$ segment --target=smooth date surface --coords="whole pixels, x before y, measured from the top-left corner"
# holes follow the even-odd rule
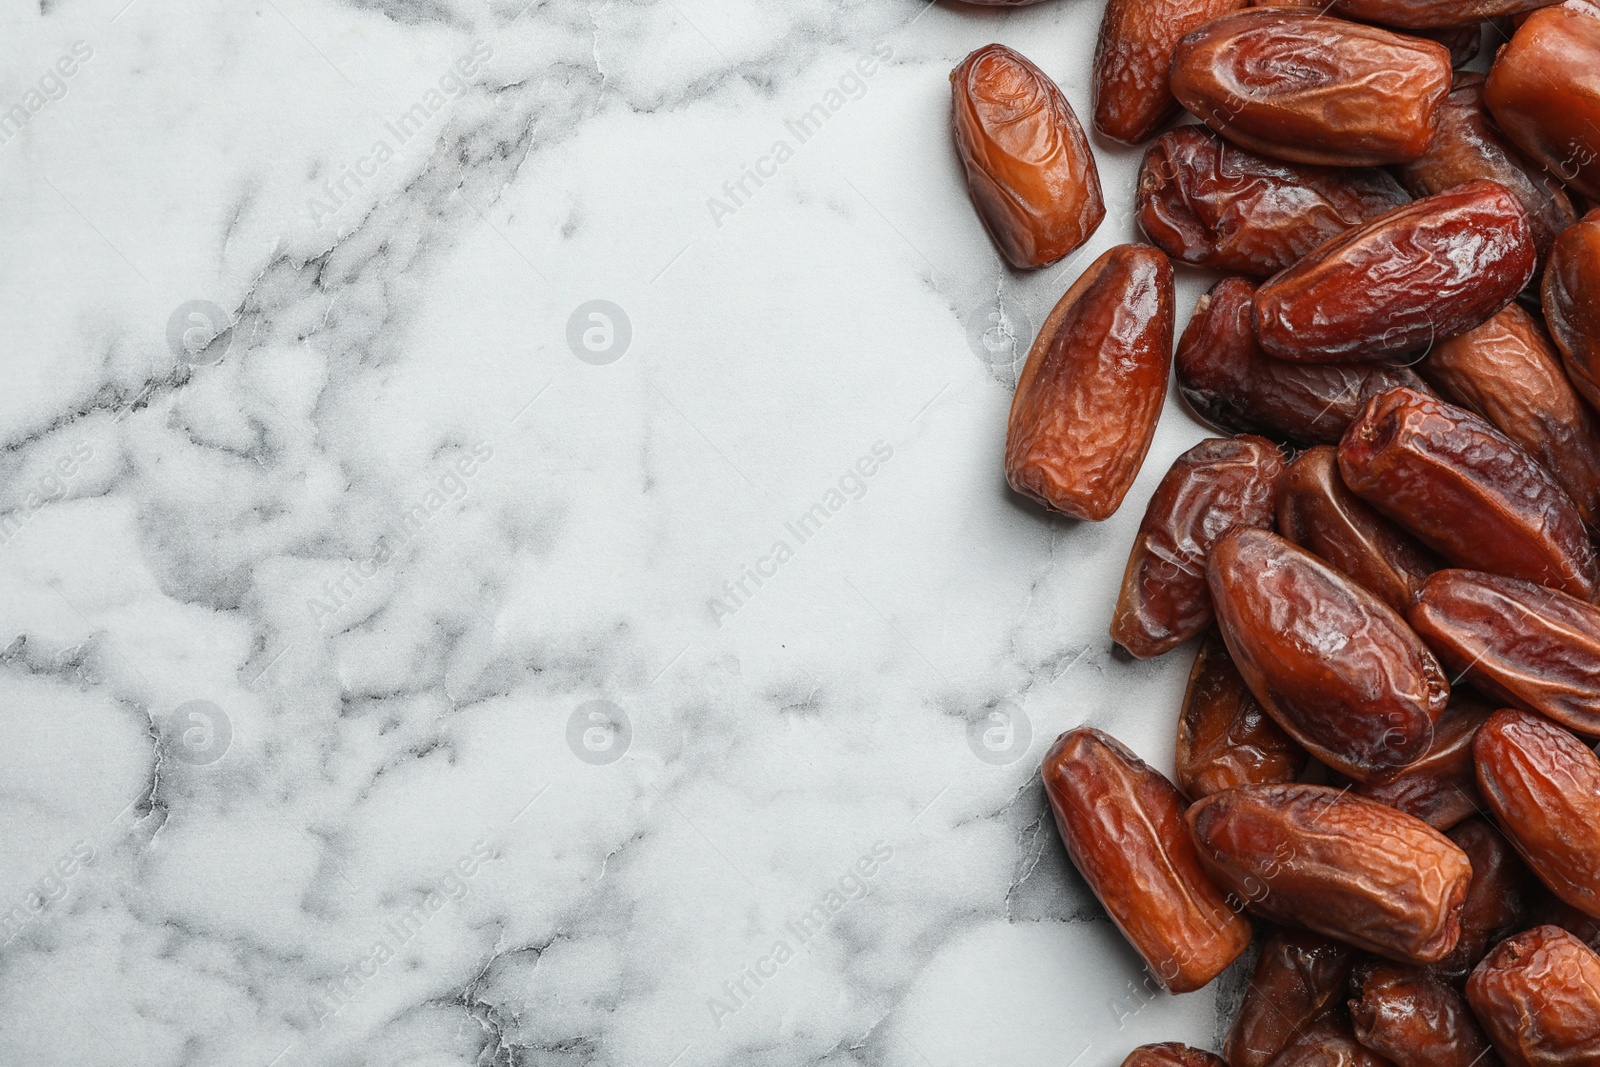
[[[1129,144],[1142,143],[1178,114],[1179,107],[1170,90],[1168,77],[1175,44],[1186,34],[1218,16],[1244,6],[1244,0],[1107,0],[1102,17],[1093,64],[1093,120],[1096,130],[1109,138]]]
[[[1541,926],[1504,940],[1474,971],[1467,985],[1468,1002],[1508,1067],[1589,1067],[1600,1062],[1600,957],[1574,936],[1554,926]]]
[[[1541,9],[1527,18],[1498,55],[1488,75],[1484,98],[1500,129],[1533,160],[1590,200],[1600,198],[1600,78],[1600,11],[1582,4],[1565,4]]]
[[[1484,1059],[1491,1054],[1489,1043],[1460,993],[1424,969],[1384,961],[1369,961],[1357,966],[1352,981],[1351,1013],[1356,1039],[1366,1047],[1385,1056],[1398,1067],[1488,1067]]]
[[[1293,781],[1305,767],[1309,756],[1263,710],[1234,666],[1220,635],[1214,632],[1203,641],[1191,669],[1179,723],[1175,764],[1177,785],[1188,798],[1195,799],[1239,785]]]
[[[1224,1044],[1224,1057],[1230,1067],[1267,1067],[1282,1050],[1312,1027],[1319,1018],[1337,1008],[1344,994],[1357,951],[1338,942],[1310,932],[1278,928],[1262,948],[1238,1014]]]
[[[1543,307],[1550,333],[1562,355],[1564,366],[1574,385],[1593,406],[1600,407],[1600,302],[1593,297],[1600,289],[1600,210],[1589,212],[1581,222],[1565,231],[1556,241],[1543,277],[1542,288]]]

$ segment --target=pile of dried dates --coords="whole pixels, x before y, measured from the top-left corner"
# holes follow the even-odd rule
[[[1600,714],[1600,292],[1600,211],[1579,214],[1600,197],[1600,8],[1578,0],[1333,0],[1331,7],[1244,6],[1243,0],[1108,0],[1093,68],[1093,127],[1107,138],[1147,146],[1137,187],[1137,221],[1150,243],[1114,246],[1086,269],[1055,306],[1030,349],[1010,412],[1003,467],[1013,489],[1066,516],[1101,521],[1117,510],[1145,459],[1172,372],[1191,410],[1223,433],[1183,453],[1154,490],[1130,556],[1109,633],[1140,659],[1199,645],[1176,731],[1175,782],[1093,727],[1062,734],[1043,761],[1042,778],[1068,855],[1161,987],[1176,994],[1206,986],[1260,938],[1258,962],[1221,1056],[1175,1043],[1134,1049],[1124,1067],[1600,1067]],[[1060,87],[1015,50],[990,44],[954,70],[954,135],[975,207],[1002,255],[1018,269],[1054,263],[1086,242],[1106,215],[1095,158]],[[1175,348],[1173,260],[1226,274],[1202,299]],[[1504,36],[1486,76],[1455,71],[1475,54],[1486,24]]]

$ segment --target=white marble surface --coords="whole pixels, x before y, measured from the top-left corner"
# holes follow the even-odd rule
[[[1015,354],[976,343],[999,305],[1025,342],[1078,269],[1135,232],[1128,215],[1137,152],[1096,145],[1111,213],[1091,243],[1065,265],[1025,277],[1003,268],[968,205],[947,135],[948,71],[975,46],[1003,40],[1041,64],[1085,115],[1097,0],[988,11],[940,1],[523,0],[43,0],[6,7],[0,51],[0,291],[8,379],[0,397],[0,802],[0,1063],[11,1065],[884,1065],[1112,1067],[1144,1040],[1216,1040],[1215,992],[1144,1002],[1136,963],[1066,863],[1044,810],[1036,766],[1051,737],[1084,721],[1106,727],[1166,768],[1188,652],[1148,665],[1113,658],[1106,633],[1114,587],[1145,500],[1170,459],[1205,434],[1174,402],[1123,511],[1099,527],[1055,519],[1007,494],[998,466]],[[593,299],[621,308],[632,337],[598,356],[568,342],[569,319]],[[1180,276],[1180,325],[1208,278]],[[801,139],[790,124],[820,102],[828,117]],[[1014,715],[1011,749],[985,717],[998,708]],[[208,315],[233,325],[209,347]]]

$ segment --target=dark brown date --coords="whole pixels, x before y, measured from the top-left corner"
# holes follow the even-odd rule
[[[1456,566],[1535,581],[1586,599],[1593,599],[1597,581],[1596,556],[1581,517],[1571,499],[1535,459],[1478,416],[1437,398],[1399,387],[1374,398],[1346,432],[1337,452],[1344,484]]]
[[[1600,918],[1588,915],[1545,891],[1535,909],[1538,925],[1555,925],[1567,931],[1596,951],[1600,951]]]
[[[1095,160],[1073,109],[1057,85],[1026,58],[1004,45],[990,44],[970,54],[951,74],[953,97],[952,130],[973,204],[999,250],[1015,268],[1038,267],[1053,263],[1083,244],[1103,220],[1105,209]]]
[[[1571,934],[1553,926],[1540,926],[1502,941],[1474,971],[1466,986],[1468,1001],[1507,1067],[1592,1067],[1600,1062],[1600,957]]]
[[[1455,826],[1446,835],[1467,854],[1473,872],[1461,918],[1462,934],[1451,954],[1430,968],[1432,972],[1453,983],[1461,984],[1493,944],[1526,925],[1527,918],[1543,891],[1507,839],[1484,817],[1475,817]]]
[[[1477,790],[1472,748],[1472,741],[1477,729],[1489,718],[1492,708],[1456,691],[1446,710],[1435,724],[1432,744],[1424,756],[1391,778],[1369,783],[1355,783],[1352,788],[1355,793],[1398,809],[1444,831],[1482,810],[1482,802]]]
[[[1460,935],[1459,918],[1472,873],[1466,856],[1453,842],[1421,821],[1386,806],[1333,788],[1301,784],[1242,786],[1196,801],[1185,814],[1202,862],[1222,888],[1268,919],[1310,929],[1399,962],[1434,963],[1448,955]]]
[[[1600,88],[1593,75],[1600,65],[1600,9],[1572,3],[1544,8],[1529,15],[1496,57],[1485,86],[1485,100],[1500,130],[1534,161],[1587,198],[1600,200]]]
[[[1438,0],[1333,0],[1332,10],[1347,18],[1374,22],[1404,30],[1421,30],[1454,27],[1477,27],[1479,23],[1504,16],[1526,12],[1559,0]]]
[[[1208,576],[1219,625],[1238,670],[1262,705],[1292,738],[1329,766],[1361,781],[1393,772],[1423,757],[1433,740],[1433,725],[1446,706],[1450,689],[1438,662],[1401,617],[1374,595],[1293,543],[1267,531],[1237,528],[1219,540],[1211,553]]]
[[[1160,482],[1147,507],[1127,565],[1110,631],[1112,639],[1139,659],[1161,655],[1206,629],[1214,618],[1206,579],[1206,560],[1215,541],[1235,526],[1269,527],[1272,523],[1277,482],[1283,471],[1282,456],[1275,445],[1260,437],[1208,438],[1179,457]]]
[[[1356,954],[1354,949],[1310,932],[1281,929],[1275,931],[1263,946],[1239,1012],[1224,1044],[1224,1057],[1230,1067],[1266,1067],[1290,1044],[1315,1025],[1317,1020],[1340,1006]]]
[[[1425,582],[1409,615],[1412,625],[1446,663],[1478,689],[1515,706],[1538,713],[1582,734],[1600,737],[1600,608],[1538,584],[1480,572],[1451,569],[1437,572]]]
[[[1261,286],[1254,297],[1254,320],[1260,345],[1271,356],[1313,362],[1334,362],[1373,358],[1421,349],[1482,323],[1514,298],[1533,276],[1537,258],[1528,216],[1520,201],[1498,182],[1477,179],[1396,208],[1328,242]]]
[[[1170,87],[1179,101],[1212,129],[1248,149],[1293,162],[1337,166],[1378,166],[1408,161],[1424,154],[1435,130],[1437,108],[1449,90],[1451,67],[1450,51],[1435,42],[1328,17],[1313,9],[1255,8],[1218,18],[1183,38],[1174,53]]]
[[[1474,746],[1480,790],[1503,831],[1541,881],[1562,900],[1588,914],[1600,917],[1600,759],[1571,733],[1541,717],[1519,710],[1501,709],[1478,731]]]
[[[1214,631],[1202,643],[1191,670],[1180,717],[1176,750],[1176,784],[1186,796],[1194,800],[1235,786],[1293,781],[1305,767],[1309,756],[1263,710],[1238,673],[1219,634]]]
[[[1289,267],[1320,244],[1407,201],[1407,196],[1390,175],[1381,169],[1333,168],[1283,162],[1241,148],[1200,126],[1184,125],[1162,134],[1145,153],[1137,186],[1137,221],[1149,239],[1175,259],[1201,267],[1263,278]]]
[[[1228,432],[1255,433],[1296,445],[1336,444],[1371,397],[1399,385],[1427,391],[1424,381],[1409,369],[1378,362],[1319,364],[1277,360],[1265,355],[1257,344],[1251,317],[1254,286],[1244,278],[1226,278],[1200,299],[1179,343],[1176,359],[1177,382],[1182,396],[1202,419]]]
[[[1446,47],[1450,51],[1452,67],[1458,70],[1475,58],[1480,51],[1482,34],[1481,25],[1475,23],[1469,26],[1460,26],[1425,29],[1413,29],[1406,31],[1412,35],[1432,40]]]
[[[1228,1067],[1217,1055],[1179,1043],[1159,1043],[1145,1045],[1133,1050],[1123,1062],[1122,1067]]]
[[[1080,519],[1101,520],[1115,512],[1134,480],[1149,448],[1166,392],[1172,348],[1174,307],[1172,266],[1165,255],[1149,245],[1119,245],[1102,254],[1060,299],[1036,337],[1018,382],[1009,415],[1005,462],[1010,487],[1050,508]]]
[[[1132,145],[1145,141],[1179,113],[1179,106],[1169,89],[1169,74],[1173,52],[1180,38],[1222,14],[1244,6],[1244,0],[1107,0],[1102,17],[1093,64],[1093,120],[1096,129],[1106,137]]]
[[[1371,959],[1356,966],[1352,981],[1353,997],[1349,1004],[1356,1039],[1364,1046],[1388,1058],[1397,1067],[1499,1067],[1488,1042],[1460,993],[1424,969]]]
[[[1356,1039],[1350,1024],[1343,1014],[1331,1014],[1325,1016],[1297,1038],[1276,1058],[1271,1062],[1270,1067],[1393,1067],[1390,1061],[1360,1044]]]
[[[1042,775],[1060,835],[1070,858],[1123,934],[1142,956],[1153,979],[1174,994],[1204,986],[1244,951],[1252,937],[1249,925],[1230,906],[1202,868],[1183,822],[1184,799],[1167,779],[1106,734],[1088,727],[1062,734],[1044,759]]]
[[[1303,453],[1290,464],[1280,482],[1277,509],[1277,529],[1285,537],[1323,559],[1403,614],[1426,576],[1438,568],[1438,561],[1430,552],[1350,491],[1340,478],[1335,448],[1320,445]]]
[[[1600,209],[1591,212],[1557,239],[1543,277],[1542,288],[1543,309],[1551,335],[1562,354],[1564,367],[1574,385],[1593,406],[1600,407],[1600,302],[1593,298],[1600,289]]]

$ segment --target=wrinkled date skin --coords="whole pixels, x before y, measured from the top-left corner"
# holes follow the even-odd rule
[[[1489,718],[1492,708],[1456,691],[1446,710],[1435,724],[1432,744],[1425,755],[1392,778],[1370,783],[1356,783],[1351,787],[1355,793],[1388,805],[1422,820],[1437,829],[1444,831],[1482,810],[1482,801],[1477,791],[1472,745],[1476,731]]]
[[[1177,785],[1188,798],[1197,799],[1238,785],[1292,782],[1304,769],[1309,757],[1263,710],[1237,671],[1219,634],[1212,632],[1202,644],[1191,669],[1179,723],[1175,765]]]
[[[1223,1060],[1213,1054],[1179,1043],[1160,1043],[1141,1046],[1131,1052],[1123,1062],[1121,1067],[1227,1067]]]
[[[1528,156],[1588,199],[1600,199],[1600,84],[1595,75],[1600,66],[1600,11],[1585,5],[1565,4],[1536,11],[1518,28],[1510,43],[1502,48],[1490,70],[1484,98],[1500,129]]]
[[[1375,358],[1423,348],[1484,322],[1513,299],[1533,277],[1537,259],[1527,212],[1505,187],[1493,181],[1475,180],[1394,209],[1319,247],[1294,266],[1263,283],[1254,297],[1254,320],[1260,345],[1270,356],[1316,363]]]
[[[1262,948],[1238,1015],[1225,1041],[1223,1055],[1230,1067],[1267,1067],[1283,1049],[1309,1029],[1326,1013],[1337,1008],[1346,988],[1356,954],[1352,948],[1306,931],[1277,929]]]
[[[1350,1008],[1355,1036],[1362,1045],[1388,1058],[1397,1067],[1499,1067],[1487,1040],[1461,994],[1425,970],[1373,959],[1357,966],[1353,975]]]
[[[1324,1017],[1290,1044],[1280,1055],[1271,1062],[1270,1067],[1393,1067],[1390,1061],[1359,1043],[1356,1039],[1349,1022],[1340,1014],[1331,1014]]]
[[[1473,179],[1496,180],[1518,198],[1528,215],[1538,259],[1542,263],[1557,235],[1578,219],[1570,198],[1559,183],[1541,169],[1529,163],[1490,124],[1483,101],[1484,75],[1473,73],[1457,73],[1451,91],[1439,111],[1438,128],[1426,154],[1398,168],[1399,179],[1413,196],[1421,197],[1436,194]]]
[[[1554,245],[1542,282],[1543,307],[1550,333],[1563,357],[1563,364],[1573,383],[1591,404],[1600,407],[1600,303],[1593,295],[1600,290],[1600,210],[1589,212],[1581,222],[1565,231]]]
[[[1482,325],[1437,345],[1418,366],[1440,395],[1486,419],[1539,462],[1569,494],[1586,523],[1593,527],[1600,516],[1600,422],[1578,395],[1562,369],[1560,357],[1533,317],[1513,302]]]
[[[1332,168],[1283,162],[1241,148],[1200,126],[1184,125],[1162,134],[1145,153],[1137,183],[1137,221],[1151,241],[1175,259],[1203,267],[1262,279],[1289,267],[1320,244],[1407,201],[1405,193],[1388,173],[1379,169]]]
[[[1472,873],[1466,856],[1451,840],[1420,821],[1386,806],[1330,787],[1301,784],[1242,786],[1196,801],[1185,815],[1203,863],[1221,887],[1265,917],[1315,931],[1400,962],[1434,963],[1453,950],[1460,933],[1459,918]]]
[[[1178,114],[1179,106],[1168,85],[1173,52],[1180,38],[1215,18],[1244,6],[1244,0],[1108,0],[1102,17],[1093,64],[1093,120],[1095,128],[1106,137],[1128,144],[1142,143]]]
[[[974,206],[1003,256],[1021,270],[1051,264],[1082,245],[1102,222],[1105,212],[1096,163],[1074,111],[1057,85],[1022,55],[1002,45],[992,44],[971,53],[952,73],[954,139]]]
[[[1531,873],[1506,838],[1486,818],[1476,816],[1454,827],[1446,835],[1467,854],[1473,872],[1461,918],[1462,935],[1450,955],[1430,968],[1433,973],[1459,986],[1493,944],[1524,926],[1541,891]]]
[[[1272,359],[1259,349],[1252,322],[1253,284],[1242,278],[1226,278],[1200,299],[1179,343],[1176,359],[1176,375],[1181,395],[1202,419],[1228,432],[1255,433],[1296,445],[1336,444],[1370,398],[1389,389],[1403,386],[1427,392],[1424,381],[1409,369],[1380,362],[1317,364]]]
[[[1437,109],[1450,88],[1450,51],[1439,43],[1328,17],[1313,9],[1253,8],[1215,20],[1185,37],[1175,50],[1170,84],[1176,98],[1205,124],[1244,148],[1294,162],[1334,166],[1379,166],[1409,161],[1425,153],[1435,130]]]
[[[1137,658],[1151,658],[1170,650],[1209,627],[1214,616],[1206,580],[1206,561],[1214,542],[1234,526],[1271,527],[1278,479],[1283,471],[1283,458],[1274,443],[1258,437],[1209,438],[1180,456],[1160,482],[1147,507],[1127,565],[1110,631],[1112,639]]]
[[[1514,706],[1542,714],[1574,731],[1600,737],[1600,608],[1537,584],[1479,572],[1450,569],[1435,573],[1423,586],[1409,616],[1413,626],[1451,669],[1461,674],[1476,688]]]
[[[1435,721],[1446,707],[1450,687],[1436,659],[1401,617],[1374,595],[1293,543],[1267,531],[1237,528],[1221,539],[1211,553],[1208,576],[1220,628],[1239,672],[1264,708],[1292,738],[1329,766],[1362,782],[1391,773],[1423,757],[1432,743]]]
[[[1277,525],[1282,536],[1320,557],[1403,614],[1423,580],[1439,566],[1435,556],[1350,491],[1340,478],[1335,448],[1322,445],[1304,452],[1290,464],[1278,486]]]
[[[1597,576],[1595,553],[1576,505],[1537,461],[1478,416],[1436,398],[1404,387],[1374,397],[1346,433],[1338,448],[1340,474],[1347,486],[1456,566],[1538,582],[1590,601],[1594,598]]]
[[[1499,825],[1535,874],[1557,897],[1587,914],[1600,917],[1600,759],[1572,734],[1543,718],[1520,710],[1502,709],[1480,729],[1474,743],[1480,789]]]
[[[1250,926],[1230,906],[1202,868],[1183,822],[1184,800],[1172,784],[1113,739],[1096,729],[1080,728],[1060,736],[1043,761],[1042,775],[1059,832],[1070,858],[1116,924],[1145,961],[1152,977],[1170,992],[1182,993],[1203,987],[1244,951],[1251,938]]]
[[[1172,267],[1164,254],[1149,245],[1120,245],[1101,255],[1062,297],[1038,333],[1021,374],[1010,411],[1005,458],[1006,477],[1012,488],[1052,509],[1080,519],[1101,520],[1113,514],[1131,486],[1147,452],[1165,396],[1172,351],[1174,308]]]
[[[1507,1067],[1589,1067],[1600,1062],[1600,957],[1571,934],[1553,926],[1540,926],[1502,941],[1474,971],[1466,986],[1468,1001]]]

